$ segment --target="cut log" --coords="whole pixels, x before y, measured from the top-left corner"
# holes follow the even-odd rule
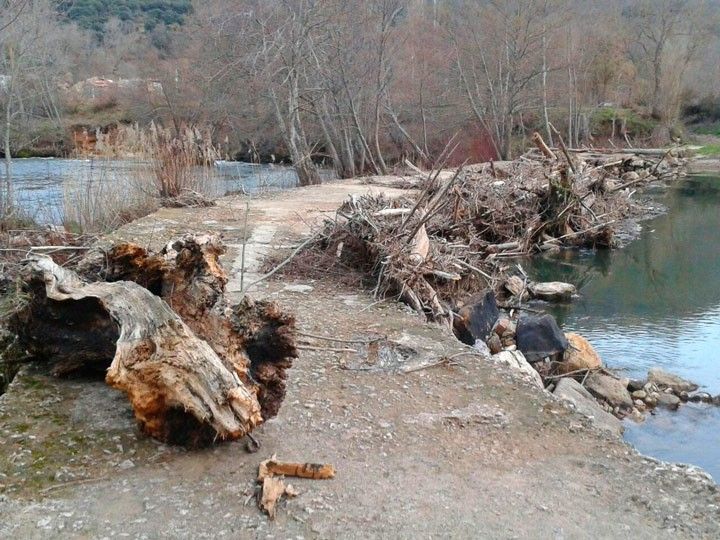
[[[88,283],[44,257],[30,260],[24,289],[29,299],[27,306],[14,316],[13,327],[29,354],[52,363],[55,374],[106,370],[105,381],[127,393],[142,431],[163,441],[201,447],[214,441],[240,438],[265,420],[276,415],[285,394],[285,372],[296,355],[294,320],[271,302],[253,302],[247,297],[238,305],[230,306],[223,295],[227,279],[218,261],[223,249],[217,237],[187,237],[170,244],[158,255],[132,244],[121,244],[104,254],[105,266],[88,273],[111,280]],[[85,265],[86,276],[93,264]]]
[[[287,462],[277,461],[273,455],[273,458],[264,461],[259,465],[258,476],[258,480],[261,481],[270,476],[289,476],[312,479],[330,479],[335,477],[335,469],[333,465],[328,464],[308,463]]]

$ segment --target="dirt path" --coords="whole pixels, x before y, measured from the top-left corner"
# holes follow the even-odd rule
[[[0,538],[76,537],[187,538],[407,538],[430,537],[493,538],[720,538],[720,495],[715,484],[694,468],[662,464],[639,456],[623,442],[595,432],[587,420],[567,410],[547,394],[526,385],[484,357],[458,356],[456,365],[403,373],[399,368],[426,363],[464,350],[453,337],[423,322],[402,306],[389,303],[377,304],[364,292],[337,289],[325,283],[268,281],[253,294],[272,297],[296,314],[301,331],[339,338],[383,334],[398,345],[372,364],[361,354],[303,350],[290,374],[288,395],[278,417],[255,433],[263,445],[258,454],[248,454],[239,442],[200,452],[187,452],[157,444],[138,435],[123,397],[98,382],[57,381],[37,372],[23,372],[0,403]],[[347,194],[382,189],[352,182],[281,193],[251,201],[246,261],[257,276],[262,256],[277,246],[295,244],[316,218],[331,214]],[[232,285],[237,290],[245,200],[226,197],[217,208],[192,210],[165,209],[122,230],[116,235],[158,245],[180,232],[206,230],[223,231],[231,247],[224,264],[234,270]],[[330,481],[291,481],[301,494],[281,507],[275,522],[268,521],[251,500],[258,463],[273,454],[282,459],[333,463],[339,473]]]

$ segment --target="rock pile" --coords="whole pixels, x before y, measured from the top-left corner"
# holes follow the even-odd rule
[[[487,290],[476,298],[476,303],[464,306],[455,322],[456,335],[466,343],[474,345],[476,349],[491,354],[493,360],[514,371],[524,379],[541,388],[545,388],[587,417],[600,428],[615,434],[623,433],[620,419],[628,417],[641,422],[645,414],[657,407],[677,409],[682,402],[690,401],[720,404],[720,396],[715,398],[704,392],[697,392],[698,385],[657,368],[650,369],[646,379],[638,381],[620,377],[604,367],[601,358],[587,339],[577,333],[564,333],[551,315],[518,315],[517,310],[506,313],[498,309],[493,293]]]

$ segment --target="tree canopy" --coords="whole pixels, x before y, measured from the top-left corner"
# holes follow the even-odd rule
[[[182,24],[186,15],[192,11],[191,0],[64,0],[57,5],[59,12],[81,27],[101,35],[107,22],[114,17],[125,22],[135,22],[143,25],[146,31],[150,31],[160,24],[169,26]]]

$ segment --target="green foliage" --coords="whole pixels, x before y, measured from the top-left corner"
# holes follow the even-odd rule
[[[703,146],[697,150],[698,154],[703,156],[710,157],[720,157],[720,144],[710,144]]]
[[[714,123],[710,124],[706,124],[692,127],[692,132],[699,135],[710,135],[720,137],[720,123]]]
[[[113,18],[126,22],[136,22],[143,25],[146,31],[151,31],[160,25],[172,26],[182,24],[186,15],[192,11],[191,0],[62,0],[58,6],[58,11],[70,20],[75,22],[81,27],[92,31],[101,36],[108,21]]]
[[[628,109],[608,107],[603,107],[593,112],[590,120],[592,133],[610,133],[612,129],[612,122],[614,117],[616,122],[616,133],[619,133],[621,123],[624,119],[626,123],[626,128],[630,137],[647,137],[651,135],[658,122],[651,118],[642,116],[632,109]]]

